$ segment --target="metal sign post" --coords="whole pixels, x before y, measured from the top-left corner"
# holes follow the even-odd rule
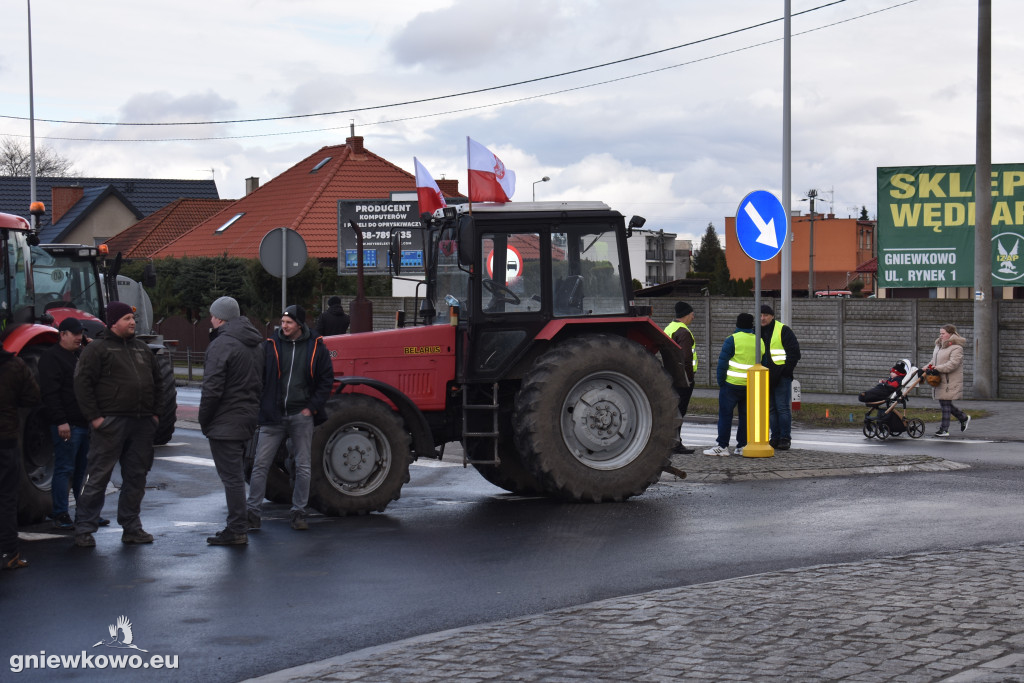
[[[769,434],[769,372],[762,364],[760,325],[761,291],[761,262],[775,257],[786,243],[788,222],[785,210],[778,198],[766,191],[758,190],[747,195],[741,202],[737,211],[736,228],[738,242],[745,253],[755,261],[754,331],[755,339],[755,365],[747,372],[747,444],[743,450],[743,457],[773,457],[774,449],[768,444]]]

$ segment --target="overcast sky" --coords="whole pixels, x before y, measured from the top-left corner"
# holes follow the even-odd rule
[[[457,178],[465,191],[467,135],[493,149],[519,177],[515,200],[529,200],[537,179],[537,200],[601,200],[626,214],[643,214],[649,224],[698,241],[710,221],[722,235],[724,222],[747,192],[760,188],[782,194],[783,22],[784,0],[520,0],[503,4],[468,0],[246,0],[151,2],[112,0],[34,0],[31,4],[36,140],[73,160],[80,174],[104,177],[215,178],[221,197],[239,198],[250,175],[264,183],[323,146],[344,143],[352,119],[367,148],[412,172],[414,154],[437,177]],[[792,207],[814,187],[839,216],[855,215],[863,204],[875,216],[876,166],[974,163],[977,0],[792,0]],[[1024,1],[993,0],[993,163],[1024,162],[1022,87]],[[27,12],[24,0],[0,2],[0,135],[29,137]],[[310,115],[357,108],[365,111],[258,122],[183,126],[105,126],[45,122],[200,122]],[[659,54],[531,83],[409,105],[382,107],[557,75],[660,50]]]

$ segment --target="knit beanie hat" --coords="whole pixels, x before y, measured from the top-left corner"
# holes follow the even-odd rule
[[[229,321],[239,317],[240,313],[238,302],[234,298],[227,296],[222,296],[213,302],[210,306],[210,315],[224,321]]]
[[[306,315],[304,308],[294,303],[286,308],[282,315],[287,316],[302,325],[305,325]]]
[[[740,329],[752,329],[754,325],[753,319],[753,315],[749,313],[742,313],[737,316],[736,326]]]
[[[690,314],[693,310],[692,306],[687,303],[682,301],[678,301],[675,305],[675,318],[681,318]]]
[[[126,303],[118,301],[114,301],[109,303],[106,308],[106,323],[108,327],[111,327],[126,315],[134,313],[134,309]]]

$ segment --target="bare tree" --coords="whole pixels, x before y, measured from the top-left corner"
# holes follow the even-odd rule
[[[0,176],[11,177],[28,177],[30,173],[30,153],[29,144],[18,139],[9,136],[0,138]],[[36,175],[42,177],[76,177],[80,175],[73,167],[73,161],[56,152],[53,148],[45,146],[36,146]]]

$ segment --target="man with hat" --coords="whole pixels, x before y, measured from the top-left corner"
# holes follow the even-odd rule
[[[132,307],[116,300],[106,306],[106,328],[82,350],[74,382],[75,394],[83,415],[91,426],[87,481],[79,498],[75,523],[75,545],[79,547],[95,547],[93,534],[98,528],[106,491],[114,466],[120,462],[122,485],[118,500],[117,519],[122,528],[122,544],[144,544],[153,542],[153,536],[143,529],[140,513],[147,475],[153,464],[153,440],[162,407],[158,403],[161,392],[161,374],[154,354],[144,342],[135,337],[136,323]]]
[[[760,312],[761,338],[768,347],[768,352],[761,362],[769,370],[769,390],[770,434],[769,445],[778,450],[789,450],[791,445],[792,409],[791,399],[795,368],[801,357],[799,342],[791,328],[775,320],[774,311],[770,305],[762,304]]]
[[[53,444],[54,466],[51,484],[52,508],[51,517],[56,528],[66,530],[75,528],[69,513],[69,488],[78,504],[85,478],[90,441],[88,423],[79,407],[74,390],[74,377],[83,344],[84,329],[79,319],[68,317],[60,322],[58,343],[39,356],[38,369],[42,400],[51,423],[51,436]],[[101,518],[100,525],[109,524],[109,520]]]
[[[240,315],[239,305],[233,297],[222,296],[210,305],[212,340],[206,351],[200,404],[198,418],[203,434],[207,437],[216,469],[224,487],[228,511],[225,529],[206,539],[210,545],[245,545],[248,541],[248,529],[244,467],[246,446],[256,428],[262,389],[265,354],[262,345],[264,337],[247,318]]]
[[[720,388],[717,445],[704,451],[704,455],[721,456],[728,456],[730,435],[733,413],[738,408],[739,415],[736,438],[737,442],[736,455],[742,455],[747,440],[746,415],[747,371],[755,365],[755,341],[761,344],[762,356],[764,352],[764,343],[755,336],[753,315],[749,313],[742,313],[737,316],[736,330],[724,340],[718,361],[716,376]]]
[[[260,529],[262,502],[265,496],[267,475],[282,441],[290,438],[294,463],[294,483],[291,513],[291,527],[297,530],[309,529],[304,515],[308,501],[311,470],[311,444],[313,428],[326,420],[325,406],[333,386],[334,374],[328,351],[322,337],[311,332],[305,323],[305,310],[299,305],[290,305],[283,311],[280,328],[265,343],[266,356],[263,387],[259,415],[259,432],[247,503],[249,530]]]
[[[328,336],[339,335],[347,333],[350,325],[350,317],[345,312],[341,302],[341,298],[337,296],[332,296],[328,301],[328,309],[322,313],[316,324],[316,332],[322,336]]]
[[[680,353],[671,353],[666,364],[673,378],[673,384],[678,396],[678,405],[681,418],[685,418],[694,387],[695,374],[698,364],[694,338],[689,328],[695,316],[692,306],[685,302],[679,300],[675,305],[675,319],[665,327],[665,332],[680,348]],[[686,447],[681,441],[681,436],[677,434],[673,453],[692,454],[694,449]]]

